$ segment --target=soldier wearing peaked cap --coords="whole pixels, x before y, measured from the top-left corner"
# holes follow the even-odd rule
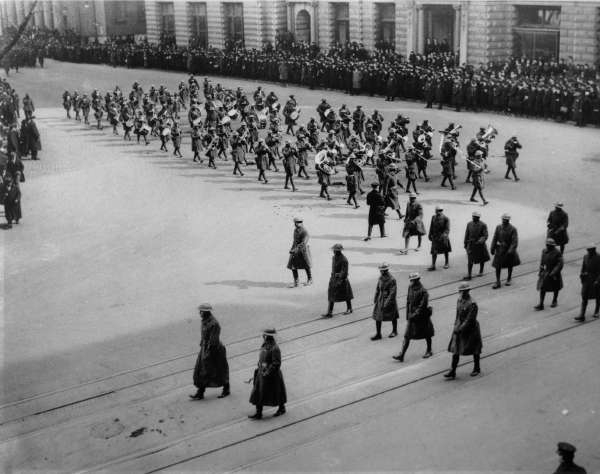
[[[426,233],[422,218],[423,220],[423,212],[421,204],[416,201],[417,196],[413,193],[410,193],[406,209],[404,220],[403,236],[405,240],[405,248],[399,252],[403,255],[408,254],[408,247],[410,236],[417,236],[418,243],[416,251],[420,250],[422,240],[422,236]]]
[[[374,225],[378,225],[380,230],[380,235],[382,238],[386,237],[385,230],[385,201],[378,189],[379,184],[375,182],[371,184],[372,190],[367,195],[366,202],[369,207],[368,222],[368,235],[364,240],[368,242],[371,238],[372,229]]]
[[[256,412],[248,417],[252,419],[262,419],[263,406],[275,406],[279,407],[274,416],[279,416],[286,413],[285,403],[287,402],[287,397],[286,388],[281,370],[281,352],[275,340],[276,331],[274,328],[263,331],[263,343],[260,350],[258,364],[253,376],[253,387],[249,402],[256,406]]]
[[[204,398],[204,392],[207,387],[223,387],[221,395],[217,398],[224,398],[230,394],[229,375],[229,369],[226,357],[226,350],[220,340],[220,325],[212,313],[213,308],[209,303],[199,305],[198,310],[202,320],[202,324],[200,349],[194,370],[193,380],[198,392],[189,397],[195,400],[200,400]]]
[[[397,284],[395,278],[389,273],[389,266],[386,262],[379,265],[380,275],[377,285],[374,300],[374,307],[372,316],[376,323],[376,334],[370,339],[374,341],[382,339],[381,330],[382,321],[392,321],[392,331],[389,335],[390,338],[397,336],[397,322],[399,314],[396,296],[397,296]]]
[[[431,321],[432,309],[429,305],[429,296],[427,291],[422,284],[419,273],[411,273],[409,276],[410,283],[407,295],[406,314],[407,323],[401,352],[396,356],[392,357],[402,363],[411,339],[425,339],[427,344],[426,351],[422,358],[428,358],[432,356],[432,338],[434,335],[434,328]]]
[[[519,181],[515,170],[516,168],[516,161],[519,155],[518,149],[522,148],[522,146],[519,142],[516,136],[513,136],[505,143],[504,148],[507,168],[504,179],[510,179],[509,173],[512,173],[515,181]]]
[[[473,300],[470,294],[471,286],[467,283],[462,283],[458,289],[460,295],[457,303],[456,316],[453,332],[447,350],[453,354],[450,371],[443,376],[447,379],[452,380],[456,377],[456,370],[461,355],[472,355],[474,362],[473,370],[470,375],[473,376],[480,374],[480,356],[482,348],[482,339],[479,324],[477,320],[478,307],[477,303]]]
[[[303,224],[303,220],[298,217],[294,217],[294,229],[292,246],[289,252],[289,257],[287,267],[293,272],[294,283],[290,286],[291,288],[298,287],[299,280],[298,269],[305,269],[307,276],[307,282],[304,284],[307,286],[312,284],[311,263],[311,256],[308,243],[309,239],[309,235]]]
[[[561,463],[553,474],[586,474],[587,471],[582,467],[579,466],[574,463],[574,455],[577,449],[572,444],[564,442],[559,442],[557,446],[557,453],[561,459]]]
[[[488,238],[488,231],[487,226],[484,222],[480,220],[481,214],[477,211],[472,212],[472,221],[468,223],[465,231],[464,242],[464,247],[467,253],[468,261],[468,275],[462,279],[467,281],[472,279],[472,269],[474,264],[480,264],[480,269],[478,276],[483,276],[485,262],[489,261],[490,257],[486,242]]]
[[[518,233],[516,227],[510,224],[510,215],[506,213],[502,215],[502,223],[496,227],[491,245],[491,253],[494,257],[492,265],[496,270],[496,281],[492,288],[496,289],[501,287],[500,277],[502,268],[507,268],[508,272],[507,279],[505,285],[510,287],[513,267],[520,265],[521,261],[517,251],[518,243]]]
[[[554,296],[550,307],[556,307],[558,294],[563,285],[561,273],[563,266],[563,260],[561,252],[556,247],[556,242],[549,237],[546,241],[546,248],[542,251],[538,277],[537,288],[540,294],[540,299],[539,304],[535,306],[536,310],[544,310],[544,301],[546,292],[552,292]]]
[[[432,265],[427,269],[430,271],[434,271],[436,267],[437,254],[444,254],[445,261],[443,269],[449,268],[449,254],[452,250],[449,238],[450,225],[450,221],[448,217],[444,215],[442,206],[438,205],[436,208],[435,213],[432,217],[428,235],[431,245]]]
[[[333,253],[331,274],[328,289],[328,308],[327,312],[321,316],[328,319],[334,315],[332,313],[335,302],[345,301],[347,308],[344,314],[351,314],[353,310],[352,307],[353,292],[348,277],[349,272],[348,270],[349,266],[347,258],[342,253],[343,248],[342,244],[337,243],[332,247]]]

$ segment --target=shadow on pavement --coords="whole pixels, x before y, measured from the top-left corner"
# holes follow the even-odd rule
[[[280,282],[267,282],[244,280],[222,280],[224,281],[207,282],[206,285],[216,285],[233,286],[239,289],[258,288],[286,288],[288,284]]]

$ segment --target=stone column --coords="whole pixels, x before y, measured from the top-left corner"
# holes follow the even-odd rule
[[[455,52],[461,49],[460,39],[461,35],[460,33],[461,23],[461,5],[456,5],[455,3],[454,8],[454,20],[453,43],[453,51]]]
[[[469,8],[468,3],[464,3],[462,7],[460,13],[460,36],[459,45],[460,49],[459,56],[459,61],[461,65],[467,62],[468,36],[468,22]]]
[[[420,54],[424,53],[424,10],[422,5],[417,5],[416,8],[417,17],[416,40],[417,49],[416,53]]]

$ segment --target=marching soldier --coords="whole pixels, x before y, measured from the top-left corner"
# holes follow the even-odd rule
[[[182,158],[182,154],[180,150],[181,144],[181,130],[179,126],[178,122],[174,122],[173,127],[171,133],[171,137],[174,148],[173,155]]]
[[[361,105],[357,105],[355,110],[352,115],[353,121],[353,132],[363,140],[364,140],[364,130],[365,114],[363,110]]]
[[[284,189],[289,189],[288,184],[291,184],[292,190],[295,193],[296,189],[293,179],[294,175],[296,172],[296,153],[297,155],[296,149],[292,147],[290,142],[286,141],[285,145],[282,150],[283,157],[282,161],[285,173],[285,182]]]
[[[22,105],[25,117],[26,118],[30,118],[32,117],[35,110],[35,107],[33,102],[28,93],[26,93],[22,101]]]
[[[297,217],[293,219],[295,228],[293,235],[293,241],[292,246],[289,252],[289,257],[287,267],[293,272],[294,283],[289,287],[292,288],[298,287],[299,278],[298,273],[299,268],[306,270],[307,280],[304,286],[308,286],[312,284],[311,265],[311,256],[308,243],[309,239],[309,235],[303,224],[303,220]]]
[[[585,313],[587,308],[588,300],[595,299],[595,309],[593,315],[594,318],[600,318],[600,255],[597,254],[595,244],[590,244],[587,248],[587,253],[584,257],[580,273],[580,278],[582,285],[581,295],[582,297],[581,310],[580,315],[574,319],[580,322],[585,321]]]
[[[330,318],[334,315],[332,313],[335,302],[345,301],[347,308],[343,315],[351,314],[353,311],[352,306],[353,292],[348,277],[348,259],[342,254],[343,246],[338,243],[332,247],[333,252],[332,265],[332,269],[328,289],[328,308],[327,312],[321,316],[325,318]]]
[[[471,168],[470,173],[472,178],[473,190],[470,199],[471,202],[477,202],[475,196],[478,192],[485,207],[489,202],[485,198],[482,191],[484,187],[484,175],[483,177],[484,166],[483,153],[480,151],[476,151],[474,157],[471,161]]]
[[[408,194],[410,192],[411,184],[415,194],[419,194],[416,187],[416,181],[418,177],[418,168],[417,161],[421,158],[417,155],[417,151],[412,147],[409,147],[405,156],[406,165],[405,167],[407,182],[405,189]]]
[[[472,221],[467,224],[464,239],[464,247],[467,253],[468,261],[468,275],[462,279],[468,281],[472,279],[472,269],[474,264],[479,264],[480,268],[478,276],[483,276],[485,262],[489,261],[490,257],[486,242],[488,238],[488,231],[487,226],[480,218],[481,214],[477,211],[472,212]]]
[[[445,262],[443,269],[449,269],[449,257],[448,255],[451,251],[451,246],[449,238],[450,224],[449,218],[443,214],[443,207],[439,205],[436,206],[435,215],[432,217],[428,237],[431,242],[431,248],[432,264],[428,269],[430,272],[436,270],[436,262],[438,254],[444,254]]]
[[[456,158],[457,150],[450,137],[443,142],[441,153],[442,161],[441,159],[443,181],[442,179],[441,186],[446,188],[446,180],[450,183],[452,191],[456,189],[453,179],[454,177],[454,165]]]
[[[474,363],[473,369],[470,375],[473,377],[480,374],[480,356],[482,349],[482,339],[479,324],[477,320],[478,307],[477,303],[473,300],[470,294],[471,286],[467,283],[462,283],[458,289],[460,295],[457,303],[456,316],[453,332],[447,350],[453,354],[450,371],[443,376],[450,381],[456,379],[456,370],[461,355],[472,355]]]
[[[572,444],[564,442],[559,442],[557,448],[557,454],[561,457],[561,462],[554,474],[586,474],[587,471],[582,467],[579,466],[574,463],[574,455],[577,449]]]
[[[263,406],[277,406],[278,408],[274,415],[275,417],[280,416],[286,413],[285,403],[287,402],[286,388],[281,370],[281,352],[275,340],[276,330],[274,329],[268,329],[263,332],[263,343],[260,350],[257,370],[255,368],[253,379],[253,387],[249,402],[257,407],[254,415],[249,415],[249,419],[262,419]]]
[[[198,310],[202,320],[200,349],[195,366],[193,378],[194,384],[197,388],[197,392],[189,397],[195,400],[203,400],[206,387],[223,387],[222,392],[217,398],[223,398],[230,395],[229,372],[229,368],[226,356],[226,349],[220,340],[220,325],[212,313],[213,308],[210,304],[204,303],[199,306]]]
[[[560,290],[563,286],[563,282],[561,272],[564,264],[561,252],[556,247],[556,242],[549,237],[546,241],[546,247],[542,252],[538,277],[537,289],[540,293],[540,303],[533,308],[538,311],[544,309],[544,301],[546,292],[553,292],[553,297],[551,307],[556,307],[558,294]]]
[[[372,190],[367,195],[366,202],[369,207],[368,222],[368,234],[364,241],[368,241],[371,240],[371,234],[373,226],[378,224],[380,231],[380,237],[382,238],[386,237],[385,230],[385,201],[382,195],[379,193],[378,188],[379,184],[375,182],[371,183]]]
[[[502,223],[496,227],[491,246],[491,253],[494,257],[492,264],[496,271],[496,281],[492,288],[497,289],[501,287],[500,277],[502,268],[507,268],[508,272],[507,279],[505,285],[510,287],[513,267],[520,265],[520,258],[517,251],[518,243],[518,233],[516,228],[510,224],[510,215],[506,213],[502,215]]]
[[[202,137],[201,132],[199,126],[194,126],[191,132],[191,147],[194,154],[193,158],[193,162],[198,162],[202,163],[203,161],[200,155],[200,151],[202,151]]]
[[[298,173],[297,175],[300,179],[304,174],[304,179],[310,179],[306,169],[308,165],[308,151],[311,147],[304,137],[297,136],[298,140],[296,148],[298,153]]]
[[[379,265],[380,275],[377,285],[374,300],[374,307],[372,316],[376,323],[376,334],[370,339],[373,341],[382,339],[381,331],[382,321],[392,321],[392,331],[389,335],[390,338],[397,336],[397,321],[399,317],[398,307],[396,298],[397,292],[397,286],[395,278],[389,272],[389,264],[383,263]]]
[[[385,201],[386,211],[388,207],[397,212],[399,220],[404,217],[401,212],[398,194],[398,187],[404,188],[397,178],[396,172],[399,170],[394,166],[388,166],[388,167],[383,180],[383,193],[385,197]]]
[[[519,142],[517,138],[513,136],[506,142],[504,147],[507,169],[505,175],[505,179],[510,179],[509,173],[512,173],[515,181],[519,181],[515,170],[516,168],[516,161],[519,155],[518,150],[523,147]]]
[[[22,218],[21,207],[21,193],[18,182],[11,177],[11,175],[7,175],[5,180],[4,187],[1,191],[0,202],[2,202],[4,206],[4,213],[7,223],[5,227],[9,229],[12,228],[12,223],[18,224],[20,219]]]
[[[554,210],[550,212],[547,221],[547,238],[551,238],[555,240],[557,246],[559,246],[561,254],[563,254],[565,245],[569,242],[569,238],[567,229],[569,224],[568,214],[563,209],[563,202],[556,202]]]
[[[427,344],[425,353],[422,358],[428,358],[432,356],[432,338],[434,335],[434,328],[431,321],[432,309],[429,305],[429,297],[428,292],[424,287],[421,282],[419,273],[411,273],[409,276],[410,283],[407,295],[406,312],[407,323],[401,352],[392,358],[400,362],[404,362],[404,356],[409,346],[410,340],[414,340],[425,339]]]
[[[353,169],[347,167],[346,185],[348,193],[347,204],[351,205],[353,200],[355,209],[360,207],[357,202],[356,196],[357,190],[357,178]]]
[[[425,228],[422,221],[423,215],[422,205],[416,201],[416,194],[410,193],[404,218],[404,223],[403,236],[405,240],[405,249],[400,251],[400,254],[405,255],[408,253],[408,247],[410,236],[417,236],[418,240],[418,245],[416,251],[420,250],[422,240],[422,236],[426,234]]]
[[[268,183],[265,175],[265,171],[268,167],[270,151],[265,142],[261,137],[255,150],[255,159],[258,171],[259,171],[258,177],[258,181],[263,181],[264,185]]]
[[[239,172],[240,176],[245,176],[241,169],[240,165],[244,160],[244,154],[243,143],[239,136],[237,132],[233,132],[232,135],[230,144],[232,149],[232,160],[234,163],[233,175],[235,175]]]

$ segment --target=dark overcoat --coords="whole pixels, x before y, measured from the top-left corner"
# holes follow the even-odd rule
[[[376,190],[371,190],[367,195],[366,202],[369,207],[368,225],[377,225],[385,223],[385,202],[383,196]]]
[[[416,235],[425,235],[426,233],[424,225],[422,220],[423,216],[423,212],[421,204],[416,202],[412,203],[407,203],[404,221],[403,237],[411,236]]]
[[[253,382],[253,388],[250,397],[250,403],[257,406],[279,406],[285,404],[287,400],[286,388],[281,370],[281,353],[277,344],[272,340],[266,340],[261,347],[259,355],[258,366],[254,373]]]
[[[5,185],[3,192],[3,199],[2,199],[4,207],[5,215],[7,222],[15,221],[21,219],[22,215],[21,210],[21,193],[19,188],[16,184],[11,184],[10,187]]]
[[[422,339],[434,337],[434,328],[431,319],[428,303],[428,292],[419,281],[417,284],[410,284],[407,295],[406,312],[407,325],[404,336],[407,339]]]
[[[502,223],[496,227],[491,246],[492,254],[495,255],[491,265],[496,268],[506,268],[518,266],[521,262],[517,251],[518,241],[518,236],[517,229],[509,223],[505,227]]]
[[[443,214],[438,215],[436,214],[432,216],[428,237],[431,242],[431,254],[434,255],[451,252],[451,244],[449,239],[450,223],[449,218]]]
[[[489,252],[486,243],[488,236],[488,232],[487,225],[481,221],[476,222],[472,221],[467,224],[464,240],[464,247],[466,250],[469,262],[474,264],[478,264],[486,262],[490,260]]]
[[[348,277],[348,269],[349,267],[347,258],[341,253],[334,253],[332,260],[332,269],[328,289],[328,301],[333,302],[349,301],[353,299],[353,292]]]
[[[24,120],[21,127],[21,138],[23,142],[23,150],[24,154],[28,154],[32,150],[39,151],[43,148],[41,146],[40,135],[36,125],[32,120],[28,121]]]
[[[548,230],[547,233],[547,237],[554,239],[557,245],[564,245],[569,242],[569,238],[567,229],[569,224],[568,214],[560,208],[550,211],[547,221]]]
[[[549,250],[546,248],[542,251],[537,286],[537,290],[551,292],[557,291],[563,288],[563,282],[561,273],[563,266],[563,260],[562,255],[556,247],[553,247]]]
[[[399,318],[399,312],[396,298],[397,292],[397,286],[395,278],[387,272],[379,277],[374,298],[374,308],[372,317],[377,321],[391,321]]]
[[[301,225],[294,229],[292,246],[289,252],[289,256],[287,268],[291,270],[303,269],[307,269],[311,268],[311,256],[308,243],[309,239],[309,235],[306,229]]]
[[[476,355],[481,353],[482,347],[482,339],[479,324],[477,320],[478,307],[476,303],[470,296],[465,299],[461,296],[458,300],[457,305],[456,316],[453,333],[447,350],[457,355]]]
[[[596,253],[593,255],[586,254],[584,257],[580,273],[580,278],[582,285],[582,299],[593,299],[600,298],[600,255]]]
[[[200,349],[196,362],[193,377],[194,385],[199,388],[204,387],[220,387],[229,383],[229,369],[226,354],[226,349],[220,341],[220,325],[212,314],[202,319],[202,323]]]
[[[385,204],[386,208],[389,207],[394,210],[399,210],[400,208],[399,198],[398,191],[399,183],[396,177],[388,174],[384,180]]]

